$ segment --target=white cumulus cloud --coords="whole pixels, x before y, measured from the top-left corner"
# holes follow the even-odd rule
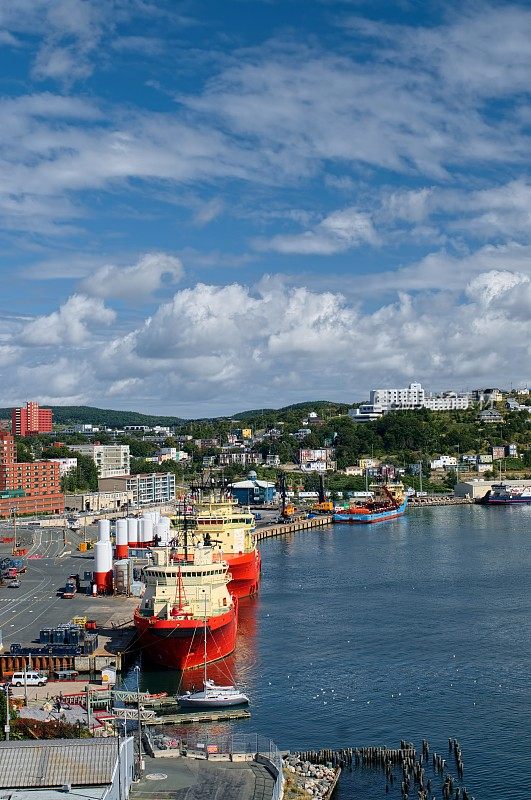
[[[111,297],[132,300],[143,298],[150,295],[162,286],[165,280],[171,283],[175,283],[180,280],[183,274],[183,268],[180,259],[165,253],[154,252],[145,254],[133,265],[124,267],[110,264],[102,266],[84,280],[81,285],[82,290],[92,296],[107,298]]]
[[[22,344],[39,347],[44,346],[75,345],[81,345],[91,337],[91,331],[99,325],[110,325],[114,320],[116,315],[112,309],[106,308],[101,300],[90,298],[80,294],[74,294],[59,309],[48,315],[37,317],[25,326],[20,333],[19,340]]]

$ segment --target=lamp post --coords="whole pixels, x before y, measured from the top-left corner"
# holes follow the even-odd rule
[[[141,717],[140,694],[140,681],[139,677],[140,673],[140,667],[137,663],[134,668],[136,673],[137,691],[137,713],[138,735],[138,760],[137,773],[139,777],[142,769],[142,748]]]
[[[4,728],[5,736],[5,740],[8,741],[10,740],[10,717],[9,694],[9,683],[6,683],[4,688],[6,699],[6,720]]]

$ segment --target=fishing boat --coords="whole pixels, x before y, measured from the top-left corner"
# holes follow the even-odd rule
[[[231,707],[248,704],[249,700],[247,696],[240,691],[233,685],[224,686],[215,684],[214,680],[209,680],[207,676],[207,641],[208,633],[207,618],[206,597],[205,599],[203,654],[203,689],[196,691],[188,691],[182,695],[178,695],[176,698],[182,709],[191,708],[220,708]]]
[[[261,570],[261,558],[257,542],[254,517],[248,506],[240,506],[237,501],[228,494],[222,492],[218,495],[212,494],[199,502],[193,521],[194,534],[200,539],[210,542],[221,553],[223,560],[227,562],[231,578],[228,589],[230,593],[239,598],[255,595],[258,590]]]
[[[398,483],[371,484],[370,488],[373,493],[373,497],[362,504],[353,503],[345,507],[335,507],[333,515],[333,522],[364,524],[386,521],[402,516],[406,511],[408,500],[403,484]]]
[[[147,658],[158,665],[179,670],[186,670],[202,665],[205,658],[208,663],[224,658],[235,649],[238,609],[238,599],[228,591],[230,577],[227,564],[212,547],[199,542],[189,552],[186,543],[183,557],[179,559],[170,547],[151,548],[153,563],[143,569],[143,574],[146,590],[141,602],[134,614],[134,623],[139,635],[139,645]]]

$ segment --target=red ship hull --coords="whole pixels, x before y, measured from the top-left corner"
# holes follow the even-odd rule
[[[252,596],[258,592],[261,573],[261,557],[260,553],[257,549],[247,553],[222,553],[223,560],[227,562],[231,579],[227,587],[230,594],[240,599],[246,597]],[[184,554],[180,554],[177,558],[184,559]]]
[[[229,592],[239,598],[251,596],[258,592],[261,570],[261,557],[258,550],[254,550],[249,553],[235,554],[223,553],[223,559],[228,563],[231,580],[228,585]]]
[[[134,622],[139,635],[139,643],[143,653],[150,661],[164,667],[182,671],[204,665],[204,647],[205,625],[202,619],[169,620],[143,616],[137,608],[134,615]],[[234,606],[224,614],[207,620],[207,663],[214,662],[227,656],[235,649],[237,626],[238,602],[234,597]]]

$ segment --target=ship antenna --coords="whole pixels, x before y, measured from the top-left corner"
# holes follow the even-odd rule
[[[186,496],[185,494],[184,503],[183,525],[184,541],[184,558],[186,564],[188,561],[188,526],[187,507],[187,503]]]

